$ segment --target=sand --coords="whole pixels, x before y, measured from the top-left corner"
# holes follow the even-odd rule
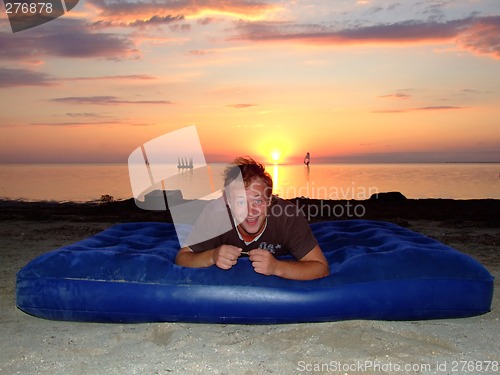
[[[0,222],[0,315],[0,374],[7,374],[268,374],[333,373],[342,374],[461,374],[470,373],[499,374],[500,346],[499,278],[500,274],[500,249],[498,225],[480,221],[442,220],[438,221],[397,218],[399,222],[413,230],[435,238],[481,261],[496,278],[492,311],[484,315],[470,318],[403,322],[358,320],[323,323],[272,325],[229,325],[176,323],[120,324],[84,323],[43,320],[24,313],[15,307],[15,276],[17,271],[38,255],[87,237],[112,225],[117,221],[99,221],[110,216],[88,217],[35,215],[36,220],[29,219],[29,215],[14,215],[15,209],[5,210]]]

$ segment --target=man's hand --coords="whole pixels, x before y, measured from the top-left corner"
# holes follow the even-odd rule
[[[256,272],[267,276],[272,275],[288,279],[303,280],[311,280],[329,275],[329,266],[319,246],[317,244],[312,250],[299,260],[278,260],[269,251],[262,249],[256,249],[249,251],[248,255],[253,267]],[[178,253],[176,259],[176,264],[187,267],[192,267],[196,268],[205,267],[209,267],[215,264],[218,267],[225,270],[232,268],[236,264],[238,259],[241,255],[242,249],[238,247],[230,245],[222,245],[217,248],[197,253],[193,252],[187,247],[182,248]]]
[[[262,249],[254,249],[249,252],[249,258],[255,271],[256,272],[267,276],[276,274],[275,273],[278,261],[269,251]]]
[[[256,272],[267,276],[272,275],[288,279],[301,280],[310,280],[320,278],[329,275],[329,265],[318,244],[312,250],[299,260],[280,260],[275,258],[269,251],[262,249],[254,249],[249,252],[250,260]]]
[[[213,263],[218,267],[225,270],[229,269],[235,265],[236,265],[237,261],[242,249],[238,247],[230,245],[221,245],[213,250]]]
[[[241,252],[241,248],[230,245],[222,245],[213,249],[200,252],[194,252],[188,247],[183,247],[178,253],[176,257],[176,264],[181,266],[197,268],[209,267],[213,265],[226,270],[231,268],[236,264]]]

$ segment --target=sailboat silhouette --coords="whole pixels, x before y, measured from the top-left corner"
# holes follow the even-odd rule
[[[304,164],[307,166],[309,166],[310,160],[310,154],[311,153],[307,152],[305,157],[304,158]]]

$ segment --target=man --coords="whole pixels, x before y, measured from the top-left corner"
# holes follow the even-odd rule
[[[236,159],[233,166],[226,168],[224,181],[225,189],[224,196],[213,205],[208,205],[193,227],[192,238],[198,238],[200,242],[192,241],[179,251],[175,261],[179,265],[189,267],[208,267],[214,265],[222,269],[229,269],[236,264],[240,256],[248,255],[255,272],[265,275],[273,275],[288,279],[309,280],[323,277],[329,275],[329,266],[305,218],[295,205],[280,198],[272,196],[273,181],[263,165],[248,157]],[[229,216],[233,224],[231,229],[213,237],[208,235],[215,224],[220,221],[222,211]],[[275,257],[290,254],[296,259],[279,259]],[[219,209],[224,201],[224,210]]]

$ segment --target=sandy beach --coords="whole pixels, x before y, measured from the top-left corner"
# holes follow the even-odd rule
[[[500,313],[498,308],[500,267],[500,225],[494,214],[499,212],[499,201],[487,200],[476,201],[414,200],[392,201],[362,202],[366,209],[365,218],[392,221],[445,243],[479,260],[496,278],[492,312],[472,318],[419,321],[375,321],[359,320],[323,323],[272,325],[222,325],[177,323],[119,324],[81,323],[43,320],[26,314],[15,307],[16,272],[36,256],[95,234],[118,222],[131,221],[170,221],[169,215],[164,212],[147,212],[134,209],[130,201],[99,205],[0,201],[0,286],[1,290],[0,341],[0,374],[187,374],[202,373],[225,374],[293,374],[297,373],[378,374],[400,374],[404,373],[427,374],[498,374],[500,357]],[[321,202],[302,201],[302,204],[317,205]],[[314,220],[335,219],[317,215]]]

